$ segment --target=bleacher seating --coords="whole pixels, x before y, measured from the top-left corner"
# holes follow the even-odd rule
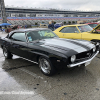
[[[44,22],[47,23],[51,20],[53,20],[57,22],[57,23],[67,21],[72,21],[70,20],[75,21],[80,20],[93,19],[97,19],[97,17],[7,17],[8,24],[9,23],[13,25],[17,24],[18,25],[33,25],[37,22],[40,23]],[[2,19],[0,16],[0,23],[2,23]]]

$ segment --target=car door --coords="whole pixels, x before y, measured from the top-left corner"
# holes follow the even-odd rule
[[[37,42],[39,38],[39,35],[37,31],[29,31],[31,32],[27,32],[26,34],[28,42],[27,46],[29,47],[27,48],[28,54],[28,59],[32,61],[35,61],[36,63],[36,59],[39,54],[39,50],[40,50],[38,42]]]
[[[81,34],[78,30],[76,26],[72,26],[68,27],[64,27],[64,28],[60,30],[60,34],[62,34],[62,38],[75,39],[81,39]]]
[[[11,46],[10,51],[14,54],[22,57],[27,58],[28,54],[27,56],[27,41],[26,36],[24,32],[17,32],[13,33],[10,37],[11,41]]]

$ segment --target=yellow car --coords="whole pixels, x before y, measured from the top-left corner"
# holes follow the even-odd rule
[[[89,25],[83,24],[78,24],[74,25],[70,25],[64,26],[58,28],[53,32],[56,33],[60,38],[75,39],[79,39],[91,41],[98,42],[100,42],[100,26],[99,24],[96,28],[92,29]]]

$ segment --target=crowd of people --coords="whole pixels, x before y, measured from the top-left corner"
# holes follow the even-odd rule
[[[3,33],[3,31],[7,33],[8,33],[13,30],[18,29],[18,26],[16,25],[12,27],[10,26],[4,26],[0,27],[0,31],[2,31]]]
[[[32,28],[31,24],[30,26],[28,25],[23,26],[17,25],[12,25],[8,26],[0,27],[0,31],[2,31],[3,33],[3,31],[7,33],[9,33],[11,31],[16,30],[14,29],[25,28]],[[53,31],[56,29],[54,25],[54,21],[53,20],[48,22],[50,23],[47,25],[47,28],[51,29]]]

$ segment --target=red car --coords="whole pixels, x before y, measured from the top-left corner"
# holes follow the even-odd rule
[[[89,23],[85,23],[94,29],[98,24],[100,24],[99,22],[93,22]]]

